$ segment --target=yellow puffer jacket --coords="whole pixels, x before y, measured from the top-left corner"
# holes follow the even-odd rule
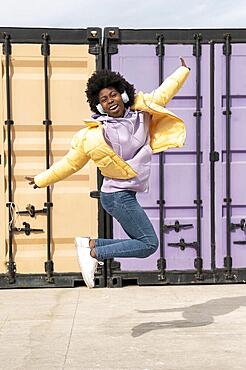
[[[39,174],[34,178],[35,184],[41,187],[45,187],[63,179],[80,170],[91,158],[100,170],[103,176],[120,179],[129,179],[135,177],[137,174],[122,158],[117,155],[104,139],[101,122],[94,120],[87,120],[83,122],[88,126],[74,135],[69,152],[59,161],[51,166],[49,169]],[[184,123],[179,117],[165,108],[164,107],[173,97],[182,86],[189,74],[189,69],[185,67],[181,66],[170,76],[155,90],[151,93],[147,93],[139,92],[136,96],[134,104],[131,109],[147,112],[151,115],[150,126],[150,145],[154,154],[171,148],[180,147],[184,144],[186,132]]]

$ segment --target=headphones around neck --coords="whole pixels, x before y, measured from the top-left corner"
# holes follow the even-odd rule
[[[125,90],[121,95],[123,103],[126,104],[128,101],[129,103],[129,98]],[[103,110],[103,108],[101,104],[97,104],[96,107],[99,113],[103,115],[107,113]]]

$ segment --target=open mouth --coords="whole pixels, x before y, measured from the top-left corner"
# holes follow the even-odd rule
[[[117,110],[118,106],[117,104],[114,105],[109,108],[110,111],[114,111]]]

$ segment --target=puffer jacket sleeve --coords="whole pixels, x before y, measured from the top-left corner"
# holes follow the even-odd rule
[[[189,68],[182,66],[180,66],[176,71],[167,78],[165,80],[158,88],[149,93],[144,94],[144,99],[149,102],[157,104],[161,106],[165,106],[176,94],[183,85],[187,78],[189,74]]]
[[[79,170],[88,162],[90,158],[85,153],[83,147],[83,140],[84,136],[88,129],[86,128],[81,130],[76,134],[74,136],[71,143],[71,148],[67,154],[59,161],[53,164],[50,168],[34,177],[34,181],[37,186],[41,188],[48,186],[62,180],[71,175]]]

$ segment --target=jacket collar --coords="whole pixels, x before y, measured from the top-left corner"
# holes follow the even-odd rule
[[[93,114],[91,117],[91,119],[84,119],[83,121],[86,126],[91,127],[96,127],[101,126],[104,121],[107,121],[114,120],[114,118],[106,115]],[[130,108],[128,108],[125,110],[124,117],[121,118],[127,118],[130,112]]]

